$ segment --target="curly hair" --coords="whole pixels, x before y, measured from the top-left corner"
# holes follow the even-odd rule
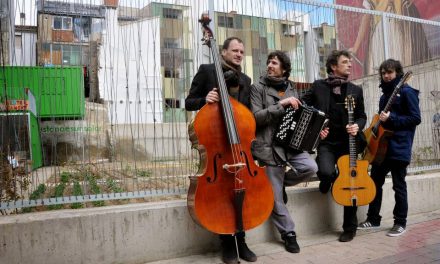
[[[271,52],[268,56],[266,63],[266,65],[268,65],[270,60],[276,57],[280,62],[281,64],[281,68],[285,71],[283,75],[284,76],[288,78],[290,75],[292,69],[291,66],[291,61],[287,54],[285,52],[278,50]]]
[[[400,61],[392,59],[388,59],[381,63],[381,64],[378,71],[379,73],[380,78],[382,81],[382,71],[387,71],[385,72],[392,71],[396,71],[396,76],[398,77],[403,76],[403,68]]]

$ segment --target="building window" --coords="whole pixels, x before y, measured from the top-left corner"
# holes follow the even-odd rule
[[[234,21],[233,17],[222,16],[218,16],[218,25],[219,27],[234,28]]]
[[[65,45],[63,46],[62,47],[62,64],[65,65],[79,65],[81,64],[80,59],[81,61],[81,50],[79,46]]]
[[[179,78],[180,76],[179,71],[175,69],[166,67],[164,71],[165,78]]]
[[[164,41],[164,48],[168,48],[175,49],[180,48],[180,41],[177,39],[169,38],[165,38]]]
[[[71,17],[55,16],[53,19],[53,29],[56,30],[72,30],[72,19]]]
[[[168,108],[180,108],[180,101],[179,99],[169,98],[165,98],[165,107]]]
[[[17,50],[21,50],[22,48],[22,36],[20,35],[15,35],[15,49]]]
[[[295,34],[295,27],[293,25],[283,24],[282,25],[282,29],[283,35],[289,37],[293,37]]]
[[[42,53],[41,57],[42,59],[41,63],[44,65],[51,65],[49,64],[58,65],[81,65],[83,64],[82,60],[82,56],[84,52],[85,52],[81,46],[73,45],[65,45],[57,44],[43,43],[42,48]]]
[[[164,18],[177,19],[182,19],[182,10],[169,8],[163,8],[163,16]]]
[[[74,18],[73,21],[73,28],[75,40],[85,42],[89,41],[89,37],[91,32],[91,18],[87,17],[80,17],[78,18]]]

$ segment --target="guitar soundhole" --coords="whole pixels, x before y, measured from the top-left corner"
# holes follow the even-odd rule
[[[356,170],[351,170],[351,177],[356,177],[357,173],[356,174]]]

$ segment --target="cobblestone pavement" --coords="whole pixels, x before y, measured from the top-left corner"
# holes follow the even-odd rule
[[[380,229],[368,231],[362,230],[358,230],[357,235],[353,241],[344,243],[338,242],[337,240],[339,233],[335,232],[328,233],[317,236],[312,236],[304,238],[299,237],[298,241],[301,246],[301,252],[298,254],[292,254],[285,251],[281,242],[263,243],[249,246],[258,256],[257,264],[282,264],[287,263],[324,264],[350,264],[354,263],[383,264],[399,263],[408,264],[440,263],[440,211],[439,211],[411,217],[408,220],[407,232],[398,237],[390,237],[386,236],[387,231],[391,228],[392,222],[384,222]],[[151,262],[155,264],[182,264],[186,263],[197,264],[214,263],[212,264],[222,263],[218,252],[175,259]],[[245,260],[240,263],[247,263]]]

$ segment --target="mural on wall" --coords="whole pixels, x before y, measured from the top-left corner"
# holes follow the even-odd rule
[[[384,50],[383,27],[382,17],[373,15],[365,14],[360,15],[357,13],[338,10],[336,14],[338,35],[340,40],[340,47],[351,50],[354,55],[354,60],[352,78],[356,79],[366,75],[376,74],[379,66],[382,61],[386,59]],[[440,27],[390,18],[392,19],[387,20],[388,30],[388,57],[400,60],[404,66],[412,65],[425,62],[431,59],[440,57]],[[430,20],[440,21],[440,1],[414,0],[336,0],[336,4],[345,5],[372,10]],[[352,37],[354,33],[357,37]]]

